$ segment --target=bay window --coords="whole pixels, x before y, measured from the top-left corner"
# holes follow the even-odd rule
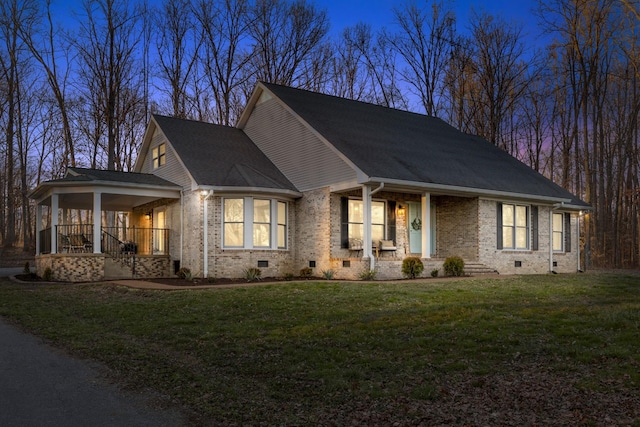
[[[223,202],[223,248],[287,249],[287,203],[275,200],[249,197],[225,198]]]

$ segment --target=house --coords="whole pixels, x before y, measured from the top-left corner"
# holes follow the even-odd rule
[[[41,184],[30,196],[37,201],[37,266],[39,274],[48,266],[56,279],[78,281],[122,277],[171,276],[183,266],[199,277],[243,277],[245,269],[259,267],[263,277],[297,274],[302,268],[311,267],[316,275],[331,268],[337,278],[357,279],[360,273],[374,268],[381,279],[401,278],[401,262],[407,256],[419,256],[425,264],[425,274],[440,268],[448,256],[462,256],[469,270],[528,274],[553,272],[574,272],[580,269],[579,221],[581,212],[590,208],[585,202],[481,138],[461,132],[437,118],[272,84],[259,83],[235,128],[155,115],[150,120],[133,173],[70,168],[64,178]],[[71,213],[84,210],[87,218],[80,224]],[[72,245],[69,238],[80,235],[86,242]]]

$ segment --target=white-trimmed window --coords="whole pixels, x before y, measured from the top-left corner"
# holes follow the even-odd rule
[[[153,169],[157,169],[162,166],[166,163],[166,143],[162,143],[152,149]]]
[[[529,208],[528,206],[512,204],[502,204],[502,249],[525,250],[529,249],[530,231]]]
[[[363,239],[364,219],[363,200],[348,199],[348,239]],[[371,234],[372,242],[377,242],[385,239],[385,202],[381,201],[372,201],[371,208]]]
[[[223,202],[223,248],[287,249],[287,203],[272,199],[267,199],[248,197],[240,197],[236,198],[225,198]]]
[[[564,222],[565,222],[563,213],[554,213],[552,217],[552,228],[553,226],[552,235],[552,239],[553,251],[558,252],[564,252],[564,243],[565,239],[564,234]]]

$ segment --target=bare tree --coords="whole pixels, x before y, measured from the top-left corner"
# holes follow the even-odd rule
[[[329,25],[326,11],[317,9],[314,5],[303,0],[256,0],[255,5],[249,9],[248,29],[251,36],[253,49],[251,60],[251,73],[256,79],[272,83],[294,86],[300,86],[303,81],[305,62],[312,58],[312,53],[317,49],[322,47],[328,32]]]
[[[213,117],[208,118],[217,123],[228,125],[232,124],[239,115],[244,101],[242,88],[250,77],[247,67],[251,58],[250,52],[244,47],[249,36],[248,23],[249,4],[247,0],[229,0],[216,3],[205,0],[198,0],[195,6],[195,17],[201,30],[201,45],[199,51],[199,67],[208,86],[197,88],[199,102],[205,104],[200,107],[200,117],[207,119],[209,105],[213,106]]]
[[[401,7],[393,10],[401,32],[391,39],[393,44],[407,65],[401,73],[403,79],[412,90],[413,94],[419,98],[422,106],[427,115],[438,116],[443,92],[444,74],[454,41],[454,31],[455,17],[452,11],[445,8],[445,4],[441,1],[432,1],[430,14],[419,8],[414,0],[410,0]]]
[[[159,76],[162,83],[167,83],[159,85],[162,91],[166,87],[169,94],[172,116],[184,118],[192,117],[192,101],[187,89],[192,82],[193,71],[196,65],[198,52],[199,37],[196,33],[190,0],[165,0],[162,4],[161,8],[155,15],[155,26],[158,30],[156,43],[158,52]]]
[[[141,73],[135,70],[137,50],[142,35],[139,29],[141,11],[124,0],[85,0],[84,9],[86,20],[81,22],[79,37],[75,42],[81,61],[80,73],[86,85],[94,81],[100,93],[107,135],[107,156],[106,169],[113,170],[116,166],[116,152],[118,129],[122,119],[118,97],[129,86],[140,82],[133,82]]]

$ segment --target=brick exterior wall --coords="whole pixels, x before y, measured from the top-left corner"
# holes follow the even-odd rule
[[[468,198],[445,196],[431,197],[436,206],[436,252],[439,258],[446,258],[452,256],[460,256],[466,261],[478,261],[478,239],[479,235],[478,212],[478,198]]]
[[[38,275],[42,277],[46,269],[50,267],[52,274],[53,281],[74,282],[90,282],[104,280],[104,260],[105,256],[101,254],[47,254],[36,257],[36,271]]]
[[[544,274],[549,272],[550,242],[549,234],[550,228],[549,216],[551,211],[551,206],[538,206],[538,250],[518,251],[497,249],[497,225],[496,218],[497,202],[493,200],[480,200],[478,220],[480,233],[479,238],[479,261],[487,266],[495,269],[502,274]],[[553,270],[559,273],[569,273],[577,271],[578,257],[577,214],[571,214],[571,243],[572,251],[565,253],[553,253],[553,261],[557,261],[557,266]],[[516,268],[516,261],[520,262],[521,266]]]

